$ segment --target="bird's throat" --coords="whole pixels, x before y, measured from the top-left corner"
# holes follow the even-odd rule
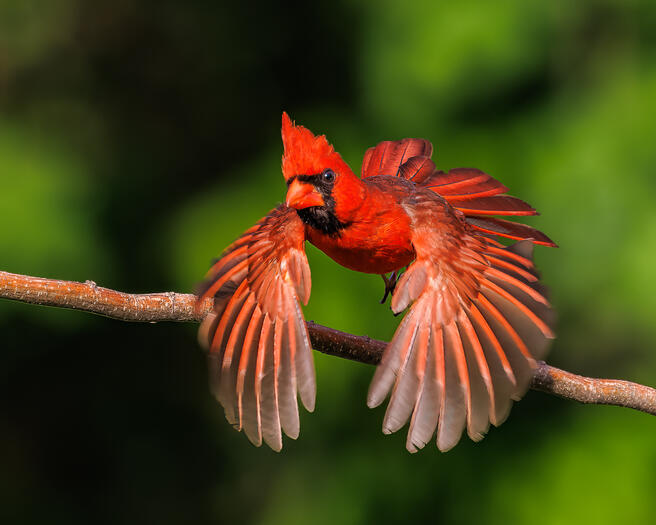
[[[304,223],[326,235],[333,237],[339,236],[342,230],[348,227],[350,223],[346,223],[339,220],[331,206],[315,206],[297,210],[298,215]]]

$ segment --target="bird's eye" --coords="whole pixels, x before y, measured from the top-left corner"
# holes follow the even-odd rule
[[[336,175],[334,171],[330,169],[327,169],[322,172],[322,177],[323,181],[330,183],[334,182]]]

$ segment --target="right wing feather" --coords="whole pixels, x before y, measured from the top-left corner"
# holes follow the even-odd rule
[[[243,429],[251,442],[259,447],[263,441],[276,451],[282,448],[282,432],[295,439],[299,433],[298,394],[307,410],[312,411],[315,405],[316,387],[314,367],[309,338],[300,307],[301,302],[308,303],[311,285],[310,271],[304,250],[305,232],[303,224],[294,210],[282,205],[274,210],[230,246],[213,266],[199,292],[199,302],[211,296],[215,299],[214,308],[201,324],[198,340],[209,350],[208,361],[212,391],[224,408],[227,420],[239,430]]]

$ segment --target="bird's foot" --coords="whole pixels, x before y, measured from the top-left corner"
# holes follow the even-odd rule
[[[390,274],[390,277],[388,277],[384,274],[380,274],[385,283],[384,295],[379,304],[385,304],[387,297],[393,293],[398,280],[399,276],[396,271],[395,271]]]

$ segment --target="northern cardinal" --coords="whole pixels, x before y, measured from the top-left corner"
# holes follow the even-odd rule
[[[300,305],[310,298],[311,276],[303,245],[309,241],[338,263],[355,271],[383,275],[394,314],[409,308],[386,349],[372,381],[366,403],[373,408],[391,396],[383,422],[383,433],[393,433],[409,422],[406,448],[412,453],[425,446],[435,433],[438,448],[444,452],[458,443],[464,427],[473,441],[481,440],[491,424],[498,425],[506,419],[513,400],[519,400],[528,388],[536,359],[543,357],[552,335],[553,315],[532,261],[532,244],[556,246],[546,235],[526,225],[491,217],[495,215],[534,215],[538,212],[523,201],[505,194],[508,188],[480,170],[465,168],[439,171],[431,160],[432,146],[428,140],[411,138],[382,142],[365,153],[359,179],[327,140],[292,122],[285,112],[282,116],[282,170],[287,186],[286,200],[242,235],[211,268],[198,296],[215,298],[214,309],[202,323],[198,338],[209,351],[210,386],[225,410],[226,419],[258,446],[264,441],[277,452],[282,446],[282,432],[295,439],[299,433],[298,393],[308,412],[314,410],[316,389],[314,366],[310,343]],[[521,241],[507,247],[494,240],[494,235]]]

